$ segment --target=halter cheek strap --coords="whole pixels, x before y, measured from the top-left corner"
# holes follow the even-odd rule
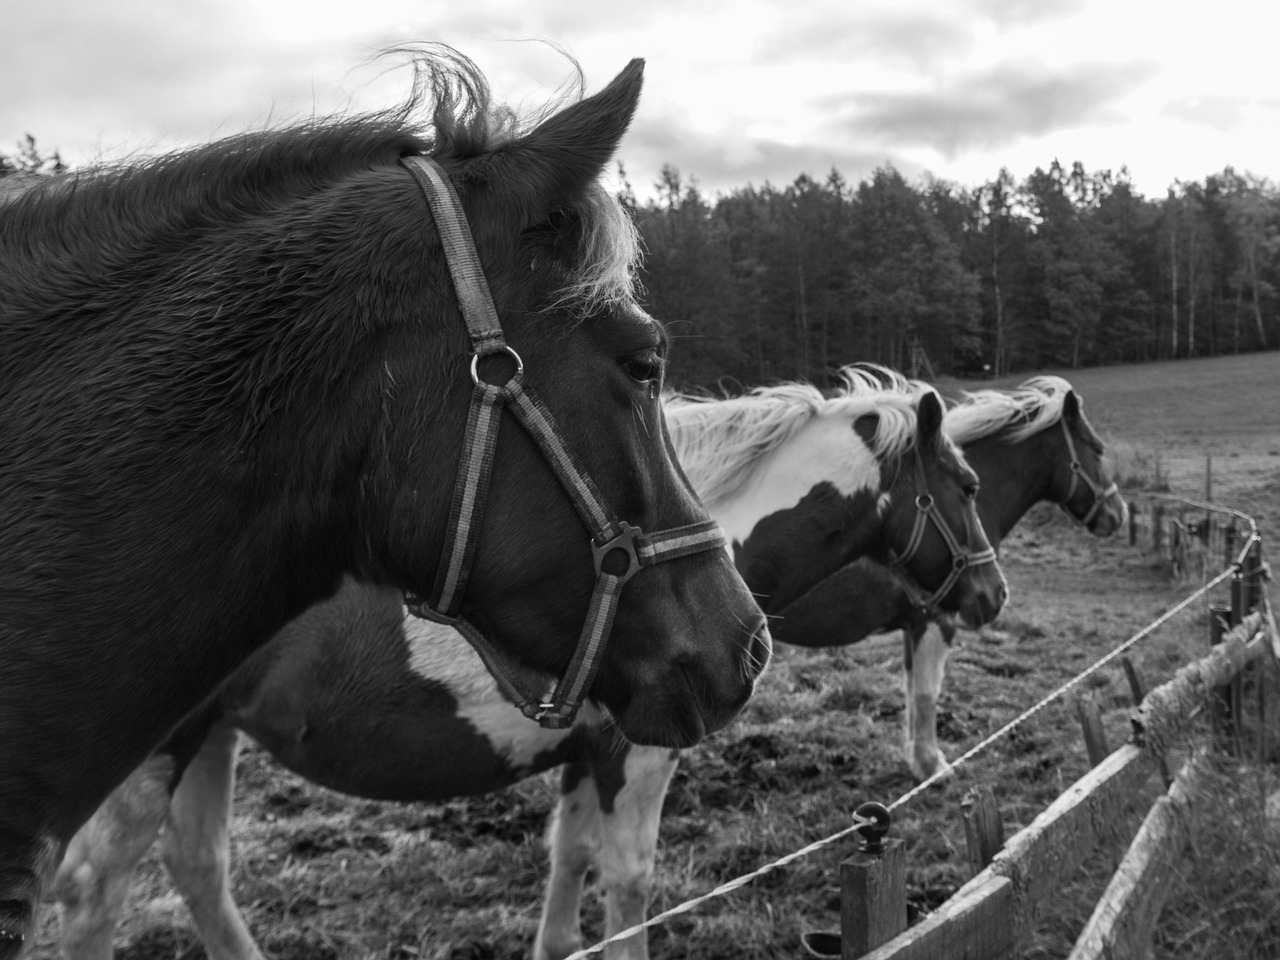
[[[571,725],[598,670],[619,604],[622,587],[643,567],[705,551],[726,548],[724,534],[711,519],[651,534],[613,517],[592,479],[568,445],[550,410],[525,383],[523,360],[506,341],[458,196],[441,168],[430,158],[413,155],[402,160],[424,192],[443,244],[455,290],[474,350],[470,367],[473,390],[464,443],[450,508],[448,532],[430,599],[406,595],[406,605],[415,615],[454,626],[477,651],[507,697],[541,726],[557,729]],[[506,655],[471,624],[458,618],[474,558],[503,409],[508,409],[535,442],[589,530],[597,579],[584,625],[567,671],[547,697],[548,678]],[[480,360],[504,355],[515,370],[504,383],[489,383],[481,375]]]
[[[1077,451],[1073,438],[1064,418],[1061,423],[1070,458],[1069,466],[1071,479],[1067,495],[1060,504],[1065,512],[1084,526],[1088,528],[1102,507],[1109,498],[1118,494],[1118,485],[1115,481],[1104,487],[1085,472]],[[1083,518],[1076,517],[1070,510],[1068,505],[1074,496],[1078,487],[1082,482],[1093,493],[1094,499],[1090,509]]]
[[[988,544],[984,550],[970,551],[959,539],[936,507],[935,500],[929,492],[919,447],[914,450],[915,457],[916,497],[916,515],[908,542],[902,553],[894,555],[891,550],[889,566],[904,575],[908,583],[915,583],[907,572],[906,567],[920,549],[927,526],[932,523],[946,543],[951,554],[951,569],[938,589],[917,601],[922,608],[934,610],[968,568],[997,562],[996,550]],[[973,528],[978,531],[982,530],[975,503],[970,500],[968,507]],[[982,539],[987,542],[984,533]]]

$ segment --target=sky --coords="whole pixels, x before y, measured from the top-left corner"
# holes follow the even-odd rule
[[[502,100],[535,106],[554,96],[572,71],[561,49],[581,63],[589,92],[600,89],[634,57],[646,58],[645,93],[618,157],[639,197],[650,198],[665,163],[711,198],[750,185],[784,187],[803,173],[822,181],[834,169],[853,184],[890,165],[914,181],[928,175],[974,187],[1006,168],[1019,180],[1056,159],[1092,170],[1127,168],[1139,193],[1158,198],[1177,180],[1199,180],[1228,166],[1280,181],[1280,72],[1275,66],[1280,4],[1251,0],[927,0],[555,0],[343,0],[57,0],[0,0],[0,153],[14,154],[19,138],[31,133],[43,153],[58,151],[72,166],[172,150],[242,131],[330,113],[391,107],[406,93],[407,74],[372,56],[385,47],[415,40],[445,41],[477,62]]]

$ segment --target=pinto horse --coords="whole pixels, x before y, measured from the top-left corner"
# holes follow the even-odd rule
[[[529,677],[565,676],[549,701],[529,705],[541,722],[566,725],[586,694],[605,706],[627,738],[682,747],[729,722],[745,703],[770,650],[764,619],[674,458],[659,402],[667,337],[634,301],[635,228],[600,180],[636,110],[644,65],[637,59],[602,91],[518,128],[471,62],[444,47],[419,50],[415,93],[401,110],[244,136],[145,163],[50,178],[0,205],[0,745],[0,960],[20,953],[44,882],[73,833],[198,703],[291,619],[334,593],[346,576],[421,596],[420,609],[451,619],[517,691]]]
[[[552,878],[534,955],[541,960],[565,956],[579,945],[578,900],[589,855],[597,853],[607,894],[607,928],[611,934],[643,919],[656,848],[659,812],[679,752],[655,747],[626,748],[604,715],[588,707],[570,731],[543,731],[520,716],[472,651],[451,630],[405,617],[396,593],[350,582],[337,597],[297,618],[231,678],[215,702],[134,773],[75,838],[57,878],[65,955],[76,960],[109,958],[113,931],[132,869],[163,826],[163,860],[188,903],[212,960],[261,958],[227,886],[228,821],[238,730],[246,731],[292,771],[331,788],[366,797],[397,800],[433,800],[491,791],[564,763],[566,788],[553,829]],[[803,384],[781,385],[728,401],[670,399],[665,408],[681,463],[716,519],[730,532],[737,561],[767,610],[776,597],[794,596],[856,555],[902,556],[918,527],[917,500],[926,494],[967,557],[989,555],[972,500],[976,478],[941,431],[942,407],[936,392],[885,374],[850,369],[834,398]],[[1006,587],[994,561],[972,563],[941,602],[972,620],[991,619],[1003,601]],[[931,529],[905,567],[929,590],[941,589],[956,566],[945,537]],[[610,958],[647,956],[643,935],[610,949]]]
[[[1127,505],[1107,469],[1104,444],[1084,415],[1082,400],[1064,378],[1038,375],[1010,391],[985,390],[969,393],[945,415],[944,429],[962,448],[981,481],[977,507],[988,536],[997,546],[1032,506],[1041,501],[1054,502],[1095,536],[1110,536],[1127,524]],[[936,737],[936,706],[945,672],[946,660],[956,629],[953,619],[917,602],[882,567],[860,560],[824,580],[770,621],[775,640],[801,646],[824,647],[852,644],[872,634],[902,629],[904,637],[904,756],[912,772],[921,780],[946,765]]]

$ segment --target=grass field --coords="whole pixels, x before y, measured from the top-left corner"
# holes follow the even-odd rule
[[[482,960],[524,957],[534,938],[545,868],[541,834],[556,791],[549,776],[485,798],[430,805],[375,803],[338,796],[283,773],[252,746],[241,757],[235,830],[235,893],[264,951],[275,960],[346,958]],[[884,636],[841,651],[781,648],[742,720],[685,755],[667,798],[652,911],[660,911],[847,826],[852,811],[865,800],[893,801],[914,784],[900,758],[900,640]],[[1196,585],[1173,580],[1158,559],[1120,541],[1097,541],[1050,509],[1036,509],[1006,543],[1002,554],[1014,597],[993,628],[960,635],[939,709],[940,739],[953,758],[1160,615]],[[1107,442],[1183,495],[1202,497],[1207,457],[1212,456],[1213,499],[1257,516],[1271,555],[1280,533],[1280,353],[1246,357],[1067,372]],[[903,809],[893,828],[907,846],[909,896],[913,917],[936,907],[967,879],[960,800],[976,783],[992,784],[1009,834],[1030,820],[1088,767],[1070,704],[1053,703],[1005,740]],[[1162,924],[1157,957],[1280,957],[1280,837],[1252,805],[1226,792]],[[845,842],[827,848],[651,932],[654,958],[771,958],[800,956],[803,931],[839,927],[838,864],[853,848]],[[133,960],[204,956],[156,860],[147,859],[136,885],[115,955]],[[1115,861],[1105,852],[1091,862],[1038,931],[1032,958],[1065,957]],[[1162,681],[1205,646],[1205,606],[1199,603],[1136,648],[1133,657],[1151,686]],[[1127,736],[1128,686],[1119,667],[1098,673],[1086,685],[1102,706],[1113,746]],[[1246,801],[1275,784],[1232,771]],[[56,956],[56,928],[49,920],[34,955]],[[590,934],[599,932],[603,915],[592,893],[584,923]]]

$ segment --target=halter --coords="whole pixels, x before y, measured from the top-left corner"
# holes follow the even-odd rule
[[[1060,504],[1064,511],[1087,529],[1105,502],[1112,496],[1118,494],[1118,485],[1115,481],[1104,487],[1085,472],[1077,452],[1075,444],[1064,417],[1060,420],[1070,457],[1070,471],[1071,479],[1067,495]],[[1076,516],[1067,508],[1081,482],[1090,489],[1094,496],[1093,504],[1083,519]]]
[[[430,600],[406,594],[406,606],[415,615],[455,627],[477,651],[502,690],[524,714],[546,728],[561,729],[571,725],[599,667],[619,604],[621,589],[642,567],[727,546],[723,533],[711,519],[650,534],[613,516],[592,480],[568,446],[549,409],[524,382],[524,362],[505,339],[459,199],[440,166],[428,157],[412,156],[401,159],[424,192],[439,232],[473,351],[470,367],[473,389],[467,428],[450,510],[449,529]],[[501,413],[505,406],[534,440],[589,530],[597,582],[571,664],[547,698],[545,675],[512,660],[458,614],[470,574],[487,493]],[[481,377],[480,360],[505,355],[516,370],[503,384],[488,383]]]
[[[963,545],[938,510],[933,496],[929,493],[921,454],[918,445],[914,450],[916,485],[917,493],[915,498],[916,514],[911,535],[903,552],[896,555],[890,552],[889,567],[907,576],[908,581],[913,582],[905,569],[921,546],[927,523],[932,522],[948,546],[952,558],[951,569],[941,586],[918,603],[925,610],[933,610],[949,592],[961,576],[968,568],[996,562],[997,557],[995,549],[989,545],[981,551],[972,551]],[[969,501],[968,507],[977,530],[982,530],[974,501]]]

